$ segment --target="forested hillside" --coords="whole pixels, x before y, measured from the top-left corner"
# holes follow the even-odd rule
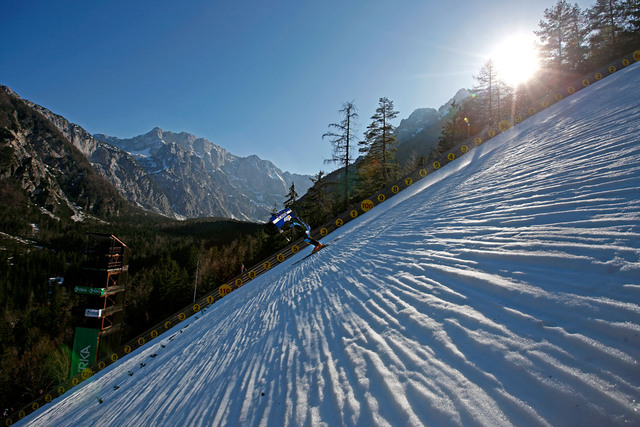
[[[513,112],[552,92],[556,88],[635,50],[640,47],[640,6],[636,0],[596,0],[592,7],[583,10],[576,4],[571,4],[565,0],[560,0],[543,11],[536,35],[541,66],[531,79],[515,87],[507,84],[495,60],[491,57],[473,77],[477,84],[471,89],[472,95],[459,103],[454,103],[446,114],[446,119],[439,136],[429,127],[406,142],[413,148],[399,150],[395,132],[394,120],[400,113],[394,109],[393,100],[381,96],[378,107],[367,123],[364,119],[360,121],[366,129],[360,137],[354,130],[359,117],[354,103],[344,103],[340,113],[343,121],[329,124],[328,141],[334,148],[333,157],[326,162],[338,165],[339,169],[329,174],[320,171],[315,177],[314,185],[301,200],[293,206],[303,218],[308,218],[315,225],[321,224],[355,202],[433,160],[470,136],[479,133],[489,126],[511,116]],[[351,104],[348,110],[344,106]]]

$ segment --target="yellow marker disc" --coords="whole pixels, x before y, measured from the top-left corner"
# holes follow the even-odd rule
[[[85,368],[81,373],[81,377],[84,381],[85,380],[91,377],[93,374],[92,370],[89,368]]]
[[[213,304],[215,302],[215,298],[211,295],[210,294],[207,298],[207,302],[210,304]]]
[[[529,115],[534,115],[536,113],[536,109],[534,107],[530,107],[528,110]]]
[[[582,82],[582,84],[585,88],[586,87],[590,85],[590,81],[588,79],[584,79]]]
[[[476,137],[474,140],[474,142],[477,146],[482,144],[482,139],[480,137]]]
[[[164,325],[165,329],[169,329],[171,327],[172,323],[170,321],[166,321]]]
[[[242,278],[237,278],[239,279],[236,279],[234,283],[235,283],[235,285],[239,287],[242,286],[243,282]]]
[[[564,98],[563,97],[560,93],[557,93],[554,98],[557,100],[555,101],[560,101]]]
[[[350,211],[350,215],[352,218],[356,218],[358,215],[358,211],[356,210],[352,210]]]
[[[599,72],[595,74],[595,79],[598,80],[602,79],[603,77],[602,73]]]
[[[397,194],[400,190],[400,189],[397,185],[393,185],[391,189],[394,194]]]
[[[567,92],[570,94],[574,94],[575,92],[575,88],[573,86],[569,86],[571,87],[568,87]]]
[[[469,149],[467,145],[463,145],[461,148],[461,152],[463,153],[467,153]]]
[[[37,411],[35,410],[39,409],[39,404],[36,402],[34,402],[31,407],[33,411]]]
[[[408,186],[412,185],[413,181],[412,178],[408,177],[404,179],[404,181],[407,186]]]
[[[65,389],[63,386],[59,386],[61,387],[58,387],[57,391],[59,395],[60,395],[64,394],[66,390]]]
[[[224,296],[228,295],[231,291],[231,287],[229,285],[225,284],[221,285],[223,286],[220,286],[218,291],[220,296],[224,297]]]
[[[105,368],[106,366],[105,362],[104,361],[100,361],[98,365],[98,369],[101,370]]]
[[[248,273],[248,277],[253,280],[256,276],[256,272],[252,270]]]
[[[493,129],[488,132],[488,136],[492,138],[493,137],[496,135],[495,129],[494,131]]]
[[[503,120],[499,122],[499,129],[502,133],[503,132],[511,128],[512,126],[511,122],[510,122],[507,120]]]
[[[640,61],[640,50],[636,50],[635,52],[634,50],[633,57],[635,61]]]
[[[49,403],[51,402],[53,398],[51,394],[49,394],[45,395],[45,399],[44,397],[45,402]]]
[[[118,354],[114,353],[113,353],[110,358],[113,362],[116,362],[119,358]]]
[[[297,245],[293,245],[291,249],[292,253],[297,253],[300,249]]]
[[[608,69],[611,74],[615,73],[617,70],[615,66],[610,66]]]
[[[518,115],[517,114],[514,118],[515,123],[519,123],[523,120],[522,116]]]
[[[630,65],[630,61],[629,60],[625,58],[625,60],[624,58],[622,62],[623,66],[627,67],[626,66]]]
[[[126,346],[125,346],[123,351],[124,351],[125,354],[129,354],[132,350],[132,347],[128,345]],[[166,322],[169,323],[171,322]]]
[[[386,200],[386,196],[384,194],[380,194],[377,196],[377,200],[380,202],[384,202]]]
[[[263,263],[263,267],[265,270],[269,270],[271,267],[271,263],[268,261]]]
[[[143,345],[147,342],[146,341],[143,337],[140,337],[137,341],[138,345],[142,346]]]
[[[320,234],[323,236],[326,236],[328,234],[328,230],[327,228],[323,228],[320,230]]]
[[[150,334],[151,337],[155,339],[160,334],[156,331],[158,330],[152,330]],[[195,304],[194,307],[194,311],[200,311],[200,306],[197,304]],[[197,306],[197,310],[196,310],[196,306]]]
[[[76,387],[79,383],[80,382],[78,378],[73,378],[71,382],[72,386]]]
[[[344,223],[344,221],[340,218],[335,221],[336,226],[341,227]]]
[[[422,169],[419,171],[419,175],[422,177],[426,177],[427,173],[426,169]]]
[[[23,410],[21,410],[18,414],[19,418],[21,419],[25,417],[26,416],[26,412]]]
[[[454,153],[449,153],[447,156],[448,160],[452,161],[456,158]]]
[[[550,103],[546,100],[542,102],[541,106],[544,108],[548,108],[549,104]]]
[[[436,160],[433,164],[434,169],[436,169],[436,170],[440,168],[441,166],[439,162],[437,161]]]
[[[375,206],[373,202],[371,200],[367,199],[366,199],[361,202],[361,210],[362,208],[363,212],[366,212],[370,210]]]
[[[285,258],[284,254],[278,254],[277,259],[279,262],[283,262],[285,259]]]
[[[184,321],[186,319],[186,315],[185,313],[181,313],[178,315],[178,319],[181,321]]]

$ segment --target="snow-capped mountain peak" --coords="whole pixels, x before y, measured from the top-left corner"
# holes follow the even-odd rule
[[[136,158],[144,170],[153,175],[153,179],[167,196],[175,213],[183,217],[220,216],[259,222],[267,221],[273,205],[281,205],[292,181],[302,195],[312,184],[308,176],[283,172],[270,162],[261,159],[255,155],[244,158],[233,155],[223,148],[204,138],[200,138],[185,132],[175,133],[156,127],[148,133],[127,139],[122,139],[101,135],[95,135],[96,139],[113,145],[129,153]]]

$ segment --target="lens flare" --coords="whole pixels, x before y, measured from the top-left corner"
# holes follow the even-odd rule
[[[521,34],[506,36],[494,50],[492,53],[491,58],[495,63],[500,77],[504,82],[513,87],[525,82],[530,79],[539,68],[539,61],[536,49],[533,36],[528,36]]]

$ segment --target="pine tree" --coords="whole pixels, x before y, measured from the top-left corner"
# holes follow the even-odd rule
[[[624,4],[624,13],[626,24],[624,31],[627,40],[631,42],[631,43],[640,41],[640,0],[627,0]],[[629,47],[628,50],[630,50],[634,47]]]
[[[309,225],[314,226],[318,226],[327,220],[332,214],[332,205],[329,194],[329,185],[323,171],[319,171],[314,177],[309,179],[314,183],[303,199],[303,206],[301,206],[302,216],[307,220]]]
[[[345,209],[348,204],[349,196],[349,187],[350,183],[349,176],[349,168],[352,161],[352,153],[354,148],[356,121],[358,117],[353,101],[344,102],[339,112],[343,117],[339,124],[333,123],[329,125],[329,129],[335,129],[335,132],[331,131],[323,134],[322,138],[329,138],[333,146],[332,158],[325,160],[325,163],[337,163],[344,168],[344,199]]]
[[[472,77],[479,83],[474,87],[474,91],[478,96],[483,108],[484,120],[487,123],[492,123],[499,119],[500,115],[500,83],[496,66],[494,61],[489,59],[482,67],[478,75]]]
[[[358,142],[361,145],[360,152],[365,153],[370,169],[367,173],[376,173],[376,169],[380,174],[381,180],[380,182],[381,186],[388,184],[393,179],[395,179],[399,167],[395,161],[396,141],[394,132],[395,128],[390,122],[400,113],[394,110],[393,103],[389,98],[384,97],[379,99],[379,105],[375,113],[371,118],[373,121],[367,128],[364,141]]]
[[[598,63],[608,61],[622,54],[620,43],[620,37],[624,30],[627,23],[627,16],[625,13],[625,3],[620,0],[596,0],[595,4],[587,10],[586,14],[588,21],[587,29],[589,33],[589,40],[592,62]]]
[[[534,32],[540,39],[539,51],[543,60],[544,68],[552,74],[579,71],[583,64],[585,53],[585,31],[583,19],[578,5],[571,6],[564,0],[559,0],[553,8],[544,10],[544,20],[540,21],[539,26],[540,30]]]
[[[295,190],[295,183],[293,182],[292,181],[289,191],[286,196],[286,201],[285,199],[284,206],[287,208],[292,208],[293,205],[298,198],[298,195]]]

